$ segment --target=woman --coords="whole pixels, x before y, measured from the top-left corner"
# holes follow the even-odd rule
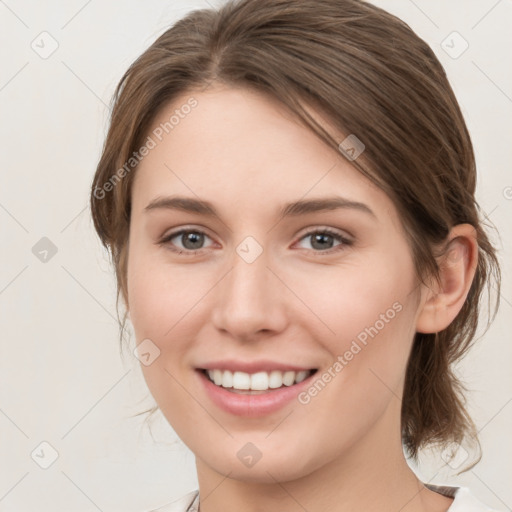
[[[91,203],[96,231],[113,256],[119,292],[134,330],[139,357],[148,387],[170,425],[196,456],[199,490],[157,511],[311,510],[426,511],[489,510],[466,489],[422,483],[408,465],[403,452],[414,459],[424,446],[455,450],[461,443],[478,445],[475,426],[464,408],[461,387],[450,368],[469,348],[478,325],[478,300],[493,276],[499,288],[499,268],[494,250],[483,229],[475,200],[475,163],[470,137],[445,73],[430,48],[400,20],[374,6],[355,0],[243,0],[226,3],[220,10],[196,10],[167,30],[128,70],[117,88],[109,131],[92,186]]]

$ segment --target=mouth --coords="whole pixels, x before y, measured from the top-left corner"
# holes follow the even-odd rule
[[[225,412],[240,417],[251,418],[262,417],[276,413],[288,407],[299,404],[297,397],[311,384],[319,368],[311,368],[282,361],[265,359],[242,360],[226,359],[201,363],[194,368],[200,388],[204,394],[206,400]]]
[[[254,373],[249,373],[241,371],[234,371],[218,369],[198,369],[212,384],[229,392],[237,394],[252,395],[259,395],[277,391],[283,388],[290,388],[304,381],[317,372],[317,369],[302,370],[298,371],[293,370],[279,371],[281,370],[265,371],[261,371]]]

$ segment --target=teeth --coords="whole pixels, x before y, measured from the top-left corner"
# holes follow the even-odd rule
[[[290,371],[281,372],[276,370],[269,372],[259,372],[252,374],[238,371],[234,372],[226,370],[215,369],[213,370],[207,370],[207,374],[210,380],[218,386],[240,390],[257,390],[262,391],[279,388],[283,386],[290,386],[301,382],[311,375],[314,370]]]
[[[268,389],[269,385],[269,375],[265,372],[257,372],[259,373],[252,374],[250,378],[250,389],[255,390],[264,390]]]
[[[311,373],[314,373],[312,371],[304,370],[303,371],[299,371],[295,377],[295,383],[299,383],[306,379]]]
[[[216,385],[220,386],[222,385],[223,377],[223,372],[220,370],[216,370],[218,369],[211,371],[208,372],[210,379],[212,379]],[[213,376],[212,374],[213,372]]]
[[[269,388],[273,389],[281,387],[283,384],[283,375],[281,371],[271,371],[268,380]]]
[[[251,376],[245,372],[233,372],[232,387],[236,389],[247,390],[251,388]],[[223,382],[223,387],[228,387],[224,385],[224,379]]]
[[[230,372],[223,372],[222,375],[222,379],[221,386],[227,388],[233,387],[233,374]]]

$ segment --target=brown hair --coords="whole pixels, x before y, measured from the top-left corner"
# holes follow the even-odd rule
[[[476,172],[472,144],[460,108],[441,65],[428,45],[402,21],[379,8],[358,0],[231,0],[217,10],[194,10],[164,33],[128,68],[115,91],[110,127],[92,185],[90,200],[94,224],[103,244],[112,252],[119,293],[127,305],[126,270],[133,173],[125,165],[143,144],[157,112],[176,97],[214,82],[253,88],[279,100],[328,145],[338,150],[340,143],[309,114],[306,105],[325,115],[341,133],[354,134],[365,143],[365,152],[351,163],[394,200],[410,243],[418,278],[438,277],[437,248],[441,247],[452,226],[466,222],[476,227],[479,250],[475,277],[460,313],[448,328],[435,334],[416,333],[408,363],[402,405],[402,441],[410,456],[416,459],[419,449],[431,444],[443,446],[469,438],[478,444],[476,428],[465,408],[463,388],[450,366],[464,355],[474,340],[478,325],[480,303],[486,283],[490,297],[492,277],[497,291],[494,314],[499,304],[500,270],[495,251],[483,228],[475,198]],[[121,346],[126,318],[126,311],[121,326]]]

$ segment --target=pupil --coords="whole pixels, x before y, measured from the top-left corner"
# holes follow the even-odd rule
[[[204,235],[200,233],[194,232],[190,232],[185,234],[184,245],[186,248],[194,250],[200,248],[204,238]],[[192,247],[188,246],[187,247],[187,242],[192,242]]]
[[[321,241],[325,242],[326,240],[327,239],[332,238],[332,236],[327,234],[316,234],[314,235],[313,236],[313,241],[314,239],[312,246],[315,247],[315,243],[320,242],[320,246],[315,248],[325,249],[326,247],[325,243],[323,245]]]

